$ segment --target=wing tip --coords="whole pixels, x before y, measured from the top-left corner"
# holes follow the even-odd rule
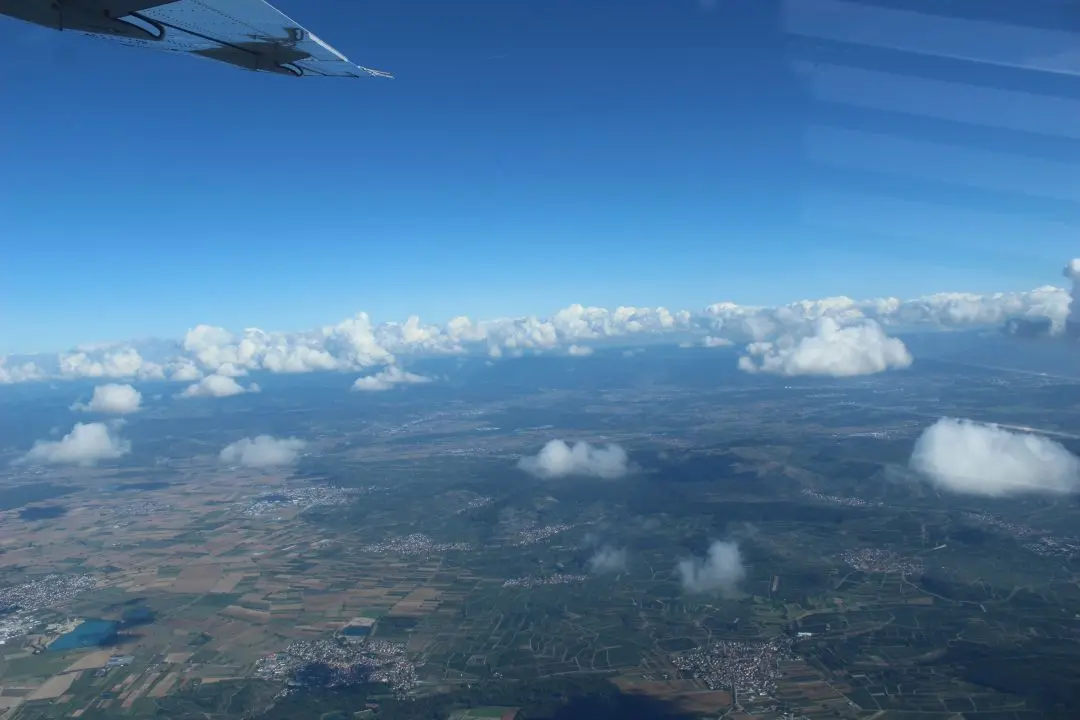
[[[395,77],[392,73],[361,66],[357,66],[369,76],[374,77],[378,77],[390,79],[395,79]]]

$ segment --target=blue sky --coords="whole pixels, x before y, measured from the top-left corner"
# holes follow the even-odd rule
[[[81,342],[178,335],[198,323],[291,330],[318,326],[366,309],[377,320],[545,314],[573,302],[694,308],[721,300],[763,305],[833,295],[906,297],[943,290],[1020,290],[1059,280],[1072,217],[1067,198],[1015,200],[1017,187],[990,188],[1013,197],[1013,211],[1055,220],[1063,231],[1049,240],[1003,233],[993,220],[971,233],[927,210],[916,238],[875,235],[882,203],[851,201],[854,190],[917,200],[964,202],[977,214],[1009,203],[903,180],[867,185],[849,165],[888,151],[861,135],[848,167],[824,168],[808,154],[807,137],[835,153],[836,135],[806,134],[821,123],[865,129],[816,103],[791,63],[825,51],[796,47],[780,30],[776,2],[726,0],[707,11],[698,0],[637,0],[632,2],[384,0],[279,1],[276,5],[358,63],[395,72],[396,81],[302,80],[244,72],[224,65],[43,30],[0,18],[0,86],[4,87],[3,150],[0,196],[5,238],[0,295],[0,352],[58,350]],[[1046,157],[1060,157],[1060,150],[984,128],[978,139],[991,154],[1024,141]],[[973,132],[925,127],[928,146]],[[857,62],[888,70],[900,61],[869,55]],[[816,225],[825,207],[846,229]],[[948,239],[934,233],[934,222],[950,229]]]

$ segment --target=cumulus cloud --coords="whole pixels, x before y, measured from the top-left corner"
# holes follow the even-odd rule
[[[787,376],[816,375],[843,377],[873,374],[911,366],[912,358],[902,341],[886,335],[879,324],[870,320],[842,327],[834,318],[825,317],[817,321],[814,333],[801,337],[787,335],[775,342],[755,342],[747,346],[747,354],[739,359],[739,368],[748,372],[763,372]]]
[[[129,453],[131,449],[130,443],[120,438],[112,432],[106,423],[77,423],[72,430],[59,441],[37,441],[32,448],[24,457],[23,461],[51,464],[67,464],[85,466],[92,466],[101,461],[119,458]]]
[[[59,359],[59,374],[64,377],[81,378],[119,378],[162,379],[166,376],[162,365],[145,360],[135,348],[109,348],[102,350],[91,346],[83,349],[91,352],[79,351],[74,353],[61,355]],[[91,354],[98,351],[97,358]]]
[[[595,350],[591,347],[573,344],[567,348],[567,353],[572,356],[588,356],[593,354]]]
[[[186,359],[182,359],[175,363],[169,374],[169,380],[176,382],[190,382],[199,380],[202,376],[202,373],[194,363]]]
[[[588,565],[591,572],[600,574],[605,573],[620,572],[625,570],[627,557],[626,549],[618,549],[605,545],[598,550],[588,561]]]
[[[73,410],[111,414],[129,414],[139,411],[141,406],[142,396],[132,385],[111,383],[95,387],[90,403],[77,403],[72,406]]]
[[[374,374],[359,378],[354,382],[352,389],[358,391],[384,391],[389,390],[396,386],[406,384],[421,384],[431,382],[431,378],[417,374],[405,371],[396,365],[391,365]]]
[[[1012,431],[1004,428],[963,419],[942,418],[923,432],[916,442],[909,465],[939,487],[957,493],[995,497],[1011,496],[1024,493],[1063,494],[1074,492],[1080,487],[1080,460],[1058,443],[1037,434]]]
[[[556,478],[574,475],[593,476],[608,479],[622,477],[628,473],[628,455],[618,444],[609,444],[603,447],[593,446],[586,442],[578,442],[571,446],[561,440],[551,440],[536,455],[524,457],[519,461],[518,466],[530,474],[543,478]]]
[[[738,585],[745,577],[746,573],[738,546],[735,542],[714,541],[710,546],[706,558],[692,557],[679,561],[676,567],[683,589],[689,593],[701,593],[718,594],[724,597],[732,597],[738,594]]]
[[[403,322],[374,324],[364,312],[335,324],[296,333],[247,328],[237,333],[217,326],[197,325],[179,340],[92,344],[58,355],[9,356],[0,360],[0,383],[60,378],[161,379],[192,383],[204,376],[238,377],[251,372],[301,373],[319,371],[373,371],[396,364],[399,357],[432,354],[474,354],[500,358],[585,348],[608,341],[645,342],[665,336],[711,346],[765,342],[777,356],[785,355],[803,339],[817,335],[825,320],[835,321],[831,327],[932,328],[955,328],[985,325],[1001,326],[1007,319],[1049,318],[1054,333],[1063,330],[1072,295],[1064,288],[1046,286],[1027,292],[982,294],[943,293],[907,300],[890,297],[862,300],[840,297],[800,301],[776,307],[747,306],[729,302],[716,303],[696,312],[655,307],[619,307],[612,309],[571,304],[546,318],[532,316],[483,320],[458,317],[442,325],[426,324],[414,316]],[[770,357],[768,348],[755,348]]]
[[[259,392],[259,386],[253,383],[246,388],[242,387],[234,378],[224,375],[214,374],[204,377],[199,381],[187,387],[184,391],[180,393],[180,397],[188,398],[199,397],[213,397],[217,398],[233,396],[247,392]]]
[[[277,439],[268,435],[260,435],[253,438],[245,438],[227,445],[220,453],[220,460],[224,463],[254,468],[263,468],[287,465],[294,463],[305,446],[305,441],[295,438]]]
[[[1064,276],[1072,281],[1072,284],[1069,301],[1069,307],[1066,320],[1069,325],[1080,324],[1080,296],[1080,259],[1073,259],[1066,266],[1063,272]]]
[[[216,374],[219,375],[232,378],[241,377],[247,374],[247,369],[238,366],[230,362],[226,362],[216,369]]]
[[[214,372],[226,365],[239,369],[302,373],[320,370],[339,370],[376,365],[392,361],[392,355],[375,337],[371,322],[365,313],[361,313],[334,326],[327,326],[315,331],[296,333],[268,332],[252,327],[236,335],[221,327],[201,325],[188,332],[182,343],[183,349],[205,369]]]
[[[1048,318],[1037,318],[1033,319],[1021,318],[1010,318],[1002,329],[1005,334],[1023,338],[1043,338],[1051,336],[1055,334],[1051,320]]]
[[[33,361],[18,361],[8,357],[0,357],[0,384],[9,384],[44,379],[49,375]]]
[[[1011,317],[1049,317],[1057,327],[1063,326],[1070,300],[1069,293],[1063,288],[1044,286],[1028,292],[979,294],[969,293],[939,293],[909,300],[888,297],[863,300],[855,300],[844,296],[800,301],[773,308],[740,305],[728,302],[711,305],[705,308],[701,317],[701,324],[711,329],[713,334],[740,342],[757,342],[787,333],[804,334],[822,319],[829,318],[844,326],[871,320],[887,328],[922,328],[945,329],[998,325]]]

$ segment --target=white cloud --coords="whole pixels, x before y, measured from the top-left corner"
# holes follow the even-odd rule
[[[584,346],[573,344],[567,348],[567,353],[572,356],[579,356],[581,357],[593,355],[594,349],[588,346]]]
[[[0,384],[9,384],[44,379],[48,375],[34,361],[17,362],[11,362],[9,358],[0,357]]]
[[[247,392],[259,392],[259,386],[253,383],[246,388],[242,387],[234,378],[222,375],[215,374],[204,377],[199,381],[189,386],[179,396],[188,398],[197,397],[213,397],[217,398],[233,396]]]
[[[393,361],[392,355],[375,337],[373,327],[366,313],[360,313],[335,325],[308,332],[296,333],[268,332],[250,327],[237,336],[221,327],[201,325],[188,332],[182,343],[183,349],[208,371],[213,372],[224,366],[229,366],[234,373],[237,369],[256,370],[261,369],[276,372],[308,372],[322,370],[337,370],[368,367]]]
[[[916,442],[909,464],[937,486],[956,493],[1000,497],[1025,493],[1066,494],[1080,489],[1080,460],[1059,444],[1041,435],[1011,431],[1003,428],[962,419],[942,418],[923,432]]]
[[[1066,322],[1073,323],[1080,321],[1080,259],[1071,259],[1063,271],[1063,275],[1073,281],[1070,296],[1069,310],[1066,318]]]
[[[217,368],[215,372],[218,375],[234,378],[247,375],[247,369],[236,365],[230,362],[226,362]]]
[[[624,449],[615,444],[609,444],[604,447],[595,447],[586,442],[577,442],[572,447],[562,440],[551,440],[536,455],[522,458],[518,464],[520,468],[535,476],[543,478],[554,478],[575,475],[593,476],[610,479],[625,476],[628,471],[628,458]]]
[[[323,371],[375,370],[395,364],[399,356],[470,353],[498,358],[513,357],[528,353],[566,352],[617,339],[630,342],[666,335],[681,341],[692,335],[694,343],[715,346],[736,343],[769,342],[778,354],[784,354],[787,342],[813,336],[824,320],[834,320],[837,328],[871,327],[870,320],[886,329],[919,327],[952,328],[1000,324],[1011,318],[1049,318],[1056,333],[1064,327],[1071,297],[1064,288],[1044,287],[1028,292],[983,294],[942,293],[909,300],[886,298],[862,300],[840,297],[801,301],[777,307],[746,306],[728,302],[713,304],[698,312],[652,308],[620,307],[612,309],[571,305],[546,318],[526,317],[480,320],[460,316],[442,325],[424,324],[415,316],[401,323],[373,324],[364,312],[336,324],[301,332],[283,332],[249,328],[237,333],[209,325],[197,325],[178,341],[143,341],[84,345],[74,352],[57,355],[11,356],[0,360],[0,384],[50,378],[165,379],[191,384],[206,374],[233,377],[257,371],[285,373]]]
[[[262,435],[252,438],[244,438],[228,445],[221,451],[219,456],[221,461],[228,464],[256,468],[262,468],[287,465],[294,463],[305,446],[305,441],[295,438],[277,439],[268,435]]]
[[[111,383],[95,387],[90,402],[86,404],[78,403],[72,406],[73,410],[111,414],[127,414],[137,412],[141,408],[142,394],[131,385]]]
[[[787,376],[808,375],[820,375],[836,377],[867,375],[910,366],[913,358],[900,340],[888,337],[876,322],[864,321],[844,327],[831,317],[824,317],[817,321],[814,334],[804,336],[786,335],[775,342],[755,342],[747,346],[747,354],[739,359],[739,368],[748,372],[763,372]]]
[[[22,459],[26,462],[34,462],[52,464],[71,464],[85,466],[95,465],[99,461],[118,458],[129,453],[131,448],[130,443],[113,434],[106,423],[76,423],[72,431],[58,441],[37,441],[32,448]]]
[[[431,378],[405,371],[396,365],[391,365],[376,373],[357,379],[352,386],[353,390],[370,392],[375,391],[385,391],[402,384],[421,384],[431,382]]]
[[[595,573],[603,573],[620,572],[626,569],[627,554],[624,549],[618,549],[605,545],[598,550],[588,561],[589,569]]]
[[[1010,317],[1049,317],[1057,328],[1063,327],[1071,298],[1064,288],[1045,286],[1026,292],[978,294],[970,293],[940,293],[908,300],[886,297],[858,301],[844,296],[812,300],[804,300],[773,308],[745,306],[727,302],[707,306],[702,314],[704,324],[712,329],[714,334],[740,342],[762,341],[785,333],[805,333],[822,318],[830,318],[843,325],[872,320],[887,328],[924,328],[947,329],[1001,324]]]
[[[202,376],[202,373],[194,363],[186,359],[179,359],[170,370],[168,379],[175,382],[190,382],[199,380]]]
[[[679,561],[676,567],[683,589],[690,593],[716,593],[727,598],[738,594],[738,585],[745,577],[746,573],[737,543],[731,542],[715,541],[710,545],[706,558],[691,557]]]
[[[131,347],[117,349],[111,348],[102,350],[96,358],[89,353],[80,351],[69,354],[62,354],[59,359],[59,374],[64,377],[81,378],[120,378],[165,379],[165,370],[160,364],[146,361],[136,349]],[[85,349],[95,351],[92,346]]]

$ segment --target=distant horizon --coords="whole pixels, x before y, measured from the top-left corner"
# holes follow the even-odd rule
[[[537,315],[570,300],[612,309],[620,303],[695,309],[725,297],[761,307],[828,296],[917,298],[941,291],[1018,292],[1053,282],[1075,249],[1078,195],[1071,166],[1076,100],[1046,72],[1016,73],[1027,46],[1057,47],[1062,37],[1029,29],[1057,19],[1051,8],[1017,9],[1015,26],[993,24],[995,43],[967,40],[955,15],[984,15],[978,7],[913,14],[830,0],[749,3],[655,0],[604,6],[556,1],[540,13],[528,4],[424,0],[398,5],[278,1],[277,7],[359,64],[394,70],[396,80],[289,79],[168,53],[148,51],[1,18],[0,66],[20,69],[4,78],[10,92],[24,100],[5,110],[6,163],[20,171],[0,183],[7,248],[0,353],[61,350],[83,342],[181,336],[199,323],[239,331],[248,326],[299,332],[364,310],[380,322],[413,316],[441,324],[460,314],[476,319]],[[959,46],[951,59],[938,46],[945,37]],[[903,16],[916,23],[907,32],[888,19]],[[897,27],[898,38],[866,30]]]
[[[862,298],[840,295],[795,300],[779,305],[751,305],[722,300],[706,304],[697,309],[676,309],[671,305],[618,305],[606,308],[575,303],[562,306],[548,312],[520,315],[499,315],[473,319],[465,314],[450,314],[446,320],[430,321],[420,315],[412,314],[403,318],[388,320],[378,320],[362,310],[335,320],[301,328],[283,329],[275,326],[266,332],[291,334],[304,333],[332,326],[338,322],[363,315],[376,327],[401,326],[415,318],[426,326],[445,326],[455,319],[467,317],[473,322],[490,323],[528,319],[549,320],[566,310],[579,305],[588,309],[596,308],[611,311],[621,308],[644,310],[661,309],[676,313],[704,314],[709,308],[726,305],[738,308],[772,310],[804,304],[846,299],[859,305],[892,300],[910,303],[928,299],[957,295],[976,296],[990,300],[1002,294],[1021,296],[1048,290],[1067,294],[1071,291],[1065,285],[1048,283],[1028,290],[976,293],[965,291],[942,291],[909,298],[880,295]],[[182,337],[162,334],[146,334],[130,338],[76,340],[64,345],[43,349],[30,350],[0,347],[0,363],[5,359],[31,358],[45,355],[106,350],[124,346],[135,347],[157,344],[172,344],[182,342]],[[1030,315],[1022,309],[1015,314],[1020,317],[1057,319],[1052,314]],[[257,327],[249,323],[233,328],[223,328],[231,332]],[[907,326],[892,323],[889,328],[896,332],[905,332]],[[188,332],[207,323],[197,323],[187,328]],[[922,327],[921,323],[910,327]],[[1008,320],[1009,315],[1000,320]]]

